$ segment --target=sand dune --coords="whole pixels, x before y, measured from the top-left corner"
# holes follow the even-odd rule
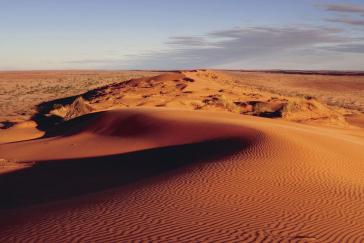
[[[315,127],[306,125],[221,112],[179,110],[148,108],[135,108],[87,114],[69,121],[55,128],[40,139],[0,145],[0,157],[16,163],[22,162],[30,166],[0,175],[0,193],[5,196],[0,205],[0,242],[22,241],[73,242],[124,242],[134,240],[172,242],[214,242],[218,241],[243,242],[363,242],[364,208],[364,137],[361,130],[349,131],[342,129]]]
[[[348,112],[346,110],[328,106],[315,98],[310,96],[295,96],[281,95],[247,86],[241,86],[234,76],[223,72],[208,70],[197,70],[193,71],[180,71],[172,73],[167,73],[156,76],[133,79],[104,86],[87,92],[77,97],[75,96],[43,103],[38,106],[39,114],[47,116],[54,116],[67,120],[91,112],[130,107],[161,107],[196,110],[227,111],[233,113],[280,119],[304,123],[345,127],[349,125],[345,119],[343,114]]]
[[[43,139],[25,141],[23,142],[5,144],[1,146],[1,155],[12,161],[37,161],[74,158],[83,158],[116,154],[161,147],[200,142],[227,137],[239,137],[246,130],[239,126],[221,126],[222,121],[215,119],[212,120],[207,117],[199,116],[197,120],[184,115],[184,112],[179,112],[167,109],[158,110],[154,108],[150,111],[140,108],[139,109],[115,110],[105,112],[93,113],[80,117],[56,127],[48,132]],[[246,137],[250,139],[252,133],[247,133]],[[44,154],[45,147],[47,152]]]

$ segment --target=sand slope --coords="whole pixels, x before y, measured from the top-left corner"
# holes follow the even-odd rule
[[[251,242],[363,242],[364,208],[364,139],[362,134],[349,135],[345,130],[321,128],[275,120],[215,112],[203,112],[145,108],[110,111],[86,115],[70,121],[50,134],[48,138],[0,145],[0,157],[12,161],[38,162],[30,168],[0,175],[0,193],[5,196],[0,206],[0,242],[22,241],[73,242],[123,242],[133,240],[172,242],[210,241]]]

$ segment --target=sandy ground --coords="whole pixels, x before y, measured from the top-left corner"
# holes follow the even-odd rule
[[[130,240],[159,241],[245,241],[358,242],[363,241],[362,228],[364,221],[364,184],[363,177],[364,137],[347,134],[341,130],[293,124],[288,122],[223,113],[187,111],[149,108],[100,112],[84,118],[61,136],[1,145],[1,155],[9,159],[27,163],[37,161],[36,165],[0,176],[4,198],[1,203],[0,238],[2,242],[31,240],[36,241],[126,241]]]
[[[41,118],[17,124],[1,131],[0,152],[0,242],[127,242],[131,241],[154,242],[363,242],[364,208],[364,131],[361,127],[361,114],[343,107],[332,107],[313,97],[295,97],[268,91],[260,91],[254,87],[234,86],[235,80],[229,73],[198,71],[194,72],[176,72],[150,78],[142,78],[100,87],[75,97],[44,102],[37,109]]]

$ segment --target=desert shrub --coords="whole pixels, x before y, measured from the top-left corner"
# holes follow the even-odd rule
[[[238,106],[231,100],[225,96],[220,94],[216,94],[218,95],[210,95],[205,98],[202,102],[206,105],[211,105],[223,108],[225,110],[232,112],[239,112],[238,110]]]

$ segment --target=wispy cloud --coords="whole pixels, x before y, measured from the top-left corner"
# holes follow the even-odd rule
[[[355,26],[364,26],[364,5],[346,4],[328,4],[324,5],[319,5],[319,7],[321,7],[327,11],[332,12],[337,14],[336,17],[328,18],[325,20],[332,22],[350,25]],[[345,14],[344,16],[342,15]]]
[[[162,52],[154,52],[137,55],[124,59],[80,61],[79,63],[91,64],[96,63],[104,67],[117,68],[133,68],[180,69],[202,67],[213,67],[241,61],[254,60],[274,59],[275,56],[287,56],[291,55],[292,60],[313,50],[319,51],[331,51],[352,52],[359,46],[351,46],[349,38],[344,36],[340,30],[332,28],[293,28],[288,27],[284,28],[272,27],[254,27],[250,28],[241,28],[229,29],[211,32],[201,36],[184,36],[172,37],[166,43],[169,48]]]
[[[340,4],[330,4],[320,5],[327,11],[337,12],[344,13],[358,13],[364,15],[364,7],[363,5],[351,4],[347,4],[344,3]]]
[[[177,36],[175,37],[171,37],[170,40],[165,44],[174,45],[180,45],[197,46],[199,47],[204,46],[208,46],[209,44],[204,36]]]
[[[360,26],[364,26],[364,18],[360,19],[356,18],[338,17],[336,18],[329,18],[326,20],[333,22],[346,24]]]
[[[344,52],[358,53],[364,54],[364,43],[352,43],[350,44],[340,44],[332,46],[326,47],[324,48],[331,51]]]

